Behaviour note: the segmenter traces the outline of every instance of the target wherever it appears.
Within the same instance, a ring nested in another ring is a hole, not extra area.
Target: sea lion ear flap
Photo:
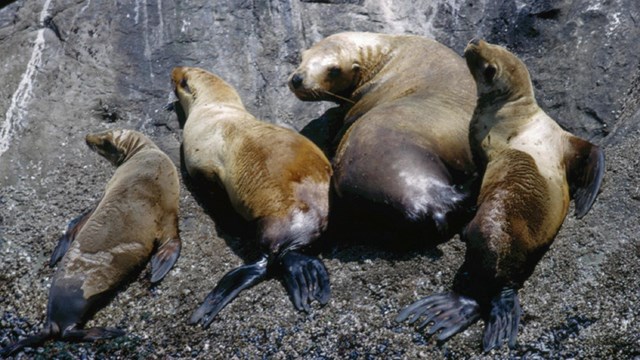
[[[575,216],[580,219],[589,211],[598,193],[603,179],[605,167],[605,160],[603,151],[597,146],[579,138],[571,136],[569,140],[569,148],[565,155],[567,178],[569,185],[571,196],[574,200],[575,206]]]
[[[190,88],[187,80],[186,77],[183,77],[180,82],[180,87],[186,92],[190,94],[192,94],[192,92]]]

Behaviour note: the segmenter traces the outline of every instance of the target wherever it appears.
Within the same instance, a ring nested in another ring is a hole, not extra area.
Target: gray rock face
[[[327,35],[346,30],[420,34],[434,37],[459,53],[474,35],[507,46],[529,66],[539,104],[566,129],[603,146],[608,161],[604,186],[591,212],[579,221],[569,214],[558,237],[520,293],[524,313],[516,350],[492,351],[487,357],[568,358],[633,358],[640,355],[640,246],[636,235],[640,232],[640,148],[640,27],[640,3],[635,0],[544,0],[441,0],[428,2],[372,0],[315,1],[163,1],[29,0],[0,5],[0,208],[0,345],[40,329],[44,320],[48,288],[54,270],[47,268],[47,259],[67,221],[98,201],[114,169],[84,146],[85,133],[117,127],[141,129],[178,163],[181,134],[175,115],[161,110],[170,99],[169,71],[176,65],[198,66],[216,73],[236,87],[249,110],[264,120],[301,130],[333,105],[298,101],[288,90],[286,80],[299,61],[301,51]],[[18,357],[29,358],[41,354],[78,357],[323,358],[462,358],[481,356],[482,321],[443,345],[406,325],[392,322],[397,312],[420,297],[448,289],[464,254],[464,244],[456,238],[432,252],[391,253],[361,246],[338,249],[323,255],[332,279],[332,302],[308,315],[294,311],[281,284],[273,280],[249,289],[223,311],[207,330],[185,324],[190,314],[225,272],[240,264],[250,247],[233,236],[218,233],[214,222],[183,187],[180,224],[185,248],[176,266],[158,287],[150,290],[146,270],[94,318],[87,326],[117,326],[129,332],[125,338],[94,344],[47,343],[43,348],[28,350]]]

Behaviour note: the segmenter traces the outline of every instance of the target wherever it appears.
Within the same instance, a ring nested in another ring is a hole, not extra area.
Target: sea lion
[[[434,322],[428,333],[433,334],[441,329],[438,340],[445,340],[464,329],[483,315],[487,318],[482,342],[485,351],[500,347],[506,341],[511,349],[515,347],[521,310],[517,293],[553,241],[568,212],[570,199],[574,198],[576,218],[581,218],[589,211],[598,193],[603,177],[605,165],[604,154],[599,147],[564,130],[539,107],[535,99],[529,73],[525,65],[514,55],[502,47],[473,39],[466,48],[464,53],[469,69],[477,84],[478,101],[469,130],[469,141],[478,170],[483,175],[476,214],[462,234],[467,246],[465,261],[458,274],[454,292],[431,296],[418,301],[398,315],[398,322],[411,317],[410,323],[425,316],[420,328]]]
[[[111,162],[117,169],[105,188],[104,194],[97,207],[72,220],[54,250],[50,262],[51,267],[62,259],[51,285],[47,310],[47,319],[43,329],[40,333],[19,341],[1,350],[0,355],[8,356],[23,348],[36,346],[49,339],[58,339],[72,341],[92,341],[122,336],[125,332],[119,329],[98,327],[83,329],[84,324],[115,295],[115,290],[148,261],[151,254],[151,283],[155,284],[163,278],[174,264],[179,256],[181,245],[178,228],[179,184],[177,169],[168,156],[161,151],[151,140],[139,132],[130,130],[114,130],[85,136],[90,148]]]
[[[459,230],[470,212],[466,204],[473,198],[467,185],[475,171],[467,138],[468,126],[475,104],[475,85],[461,57],[445,46],[426,37],[411,35],[394,35],[360,32],[347,32],[330,35],[303,52],[301,63],[289,78],[289,88],[302,101],[333,101],[346,108],[341,138],[332,161],[334,172],[332,181],[339,206],[350,224],[355,216],[368,227],[382,224],[387,229],[412,229],[423,238],[426,245],[434,245],[448,239]]]
[[[319,258],[301,253],[317,239],[327,226],[329,183],[332,171],[329,162],[321,151],[308,139],[292,130],[261,121],[248,113],[235,89],[217,76],[202,69],[190,67],[175,67],[171,74],[175,93],[186,118],[183,131],[183,158],[188,175],[212,188],[219,183],[225,190],[234,209],[247,220],[257,225],[257,240],[261,255],[257,261],[232,270],[223,277],[190,319],[190,323],[208,327],[215,315],[241,291],[262,281],[269,276],[279,273],[294,305],[299,310],[310,311],[309,304],[313,299],[324,305],[328,302],[330,295],[329,279],[325,266]]]

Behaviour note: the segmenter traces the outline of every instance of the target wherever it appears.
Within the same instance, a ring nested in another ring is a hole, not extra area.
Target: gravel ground
[[[381,1],[336,1],[332,4],[276,1],[257,4],[196,1],[177,5],[166,2],[110,3],[79,1],[52,1],[48,10],[60,29],[63,42],[39,20],[45,12],[41,1],[18,1],[0,7],[0,73],[7,86],[0,89],[0,113],[7,119],[20,120],[7,151],[0,158],[0,346],[40,330],[44,322],[49,284],[55,269],[48,268],[48,258],[67,222],[97,202],[114,168],[83,145],[86,132],[122,127],[139,129],[150,136],[178,165],[181,133],[174,115],[160,111],[168,99],[170,67],[180,64],[200,66],[218,72],[235,85],[251,111],[265,120],[301,129],[329,106],[299,102],[286,90],[286,77],[295,66],[299,51],[329,33],[348,29],[396,32],[432,33],[459,52],[475,31],[496,43],[504,37],[497,29],[498,24],[523,24],[539,31],[530,38],[539,47],[519,48],[531,70],[541,105],[566,127],[602,145],[608,162],[602,192],[588,215],[578,221],[570,213],[555,241],[521,291],[520,298],[524,313],[516,349],[481,353],[482,323],[477,323],[442,345],[409,326],[392,321],[400,310],[421,297],[448,289],[464,255],[465,246],[457,237],[433,250],[393,252],[367,245],[338,246],[322,253],[332,281],[332,301],[307,315],[294,310],[281,283],[271,279],[244,292],[220,313],[208,329],[186,325],[187,319],[222,275],[252,255],[247,239],[211,219],[183,181],[180,222],[183,250],[176,266],[159,285],[151,289],[147,267],[86,325],[115,326],[128,331],[123,338],[91,344],[56,342],[22,352],[15,358],[108,359],[218,358],[403,359],[513,358],[542,359],[640,359],[640,244],[636,238],[640,230],[640,148],[640,81],[633,22],[638,7],[635,2],[618,1],[596,7],[591,1],[540,5],[543,9],[497,1],[468,2],[460,1],[413,5],[411,1],[399,1],[389,8]],[[16,95],[24,78],[31,79],[29,91],[23,98]],[[609,35],[596,31],[614,26],[616,13],[622,25]],[[45,45],[39,59],[34,56],[41,30]],[[473,24],[483,16],[472,11],[479,7],[493,23]],[[366,245],[367,234],[344,235]],[[603,52],[568,51],[574,45],[584,49],[603,48]],[[592,59],[574,67],[568,65],[582,58]],[[579,6],[583,7],[576,20],[571,17]],[[577,45],[584,35],[594,40]],[[560,42],[549,40],[554,30]],[[26,71],[33,64],[33,77]]]

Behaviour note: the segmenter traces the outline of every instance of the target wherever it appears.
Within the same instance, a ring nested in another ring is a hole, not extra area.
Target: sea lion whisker
[[[327,90],[322,89],[321,91],[326,94],[334,97],[341,100],[348,102],[352,104],[356,104],[354,103],[356,102],[348,98],[338,95]]]

